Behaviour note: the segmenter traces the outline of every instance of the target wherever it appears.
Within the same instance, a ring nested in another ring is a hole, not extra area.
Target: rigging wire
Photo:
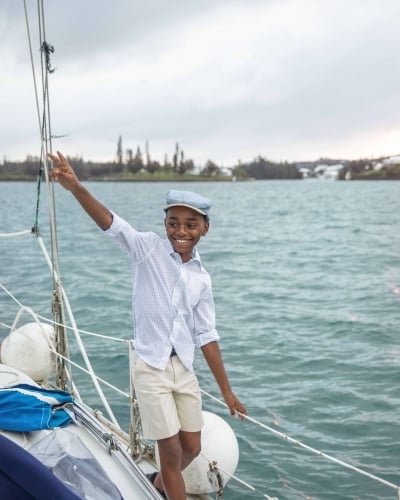
[[[247,415],[238,412],[238,415],[268,431],[282,438],[286,441],[305,449],[312,453],[327,459],[328,460],[359,473],[396,490],[400,494],[400,486],[385,480],[377,476],[343,461],[332,456],[326,453],[316,449],[275,429],[260,422]],[[220,404],[228,409],[228,407],[225,402],[224,402],[201,389],[201,392]]]
[[[39,231],[39,225],[38,221],[39,215],[41,181],[44,173],[49,193],[49,213],[51,237],[51,259],[53,274],[53,322],[59,341],[62,345],[60,351],[65,354],[67,350],[67,345],[64,327],[64,314],[62,301],[63,293],[60,276],[56,227],[55,197],[53,184],[50,180],[47,153],[52,151],[49,89],[47,76],[56,70],[51,66],[50,56],[54,51],[54,47],[46,42],[43,0],[38,0],[38,14],[41,57],[43,114],[40,118],[40,109],[33,60],[33,56],[26,1],[24,0],[24,6],[35,93],[41,141],[40,167],[37,182],[37,197],[35,221],[32,230],[38,237]],[[307,450],[395,489],[400,499],[400,487],[381,478],[317,450],[246,415],[241,415],[246,419],[258,425],[289,442],[298,445]],[[59,353],[58,357],[63,360],[60,372],[64,372],[66,368],[66,362],[73,364],[66,356]],[[227,406],[221,401],[203,390],[200,391],[224,406]],[[58,377],[60,386],[65,389],[64,377],[60,373]],[[13,233],[7,236],[15,236],[26,234],[26,230],[19,233]],[[92,375],[91,370],[83,370]],[[109,384],[98,377],[104,383]]]
[[[76,329],[80,335],[82,333],[89,336],[92,336],[115,342],[130,343],[130,340],[97,333],[89,331],[82,329]],[[20,307],[24,307],[12,293],[12,292],[8,290],[5,286],[0,283],[0,288]],[[37,318],[44,321],[52,324],[53,320],[41,315],[36,314]],[[72,330],[75,328],[66,324],[59,325],[67,329]],[[10,233],[10,235],[6,235],[9,237],[22,235],[19,233]],[[30,229],[22,233],[25,234],[31,234]],[[4,235],[0,234],[0,238]]]
[[[10,233],[0,233],[0,238],[10,238],[22,236],[33,233],[32,232],[32,230],[24,230],[22,231]]]
[[[25,16],[33,77],[41,144],[40,165],[37,183],[36,215],[32,232],[39,236],[39,225],[38,221],[39,213],[41,180],[44,172],[48,193],[50,233],[52,267],[54,271],[52,275],[53,281],[52,309],[57,348],[61,354],[68,354],[68,345],[65,331],[61,325],[65,323],[62,297],[62,288],[60,275],[56,226],[55,196],[52,182],[50,182],[48,152],[52,151],[49,87],[48,74],[54,71],[51,67],[50,54],[54,52],[54,47],[47,43],[45,31],[45,21],[43,0],[37,0],[39,38],[40,46],[41,75],[42,87],[42,114],[40,110],[38,92],[36,81],[28,14],[26,0],[24,0]],[[71,374],[67,374],[67,367],[63,359],[58,359],[56,369],[57,384],[62,390],[67,390],[67,379],[71,379]]]
[[[274,429],[259,421],[247,415],[243,415],[246,420],[278,436],[291,444],[295,444],[305,449],[310,452],[351,470],[396,490],[399,499],[400,497],[400,486],[392,483],[343,461],[307,445],[302,442]],[[121,395],[129,398],[129,394],[127,394],[98,376],[93,374],[90,368],[86,369],[65,357],[65,362],[71,364],[80,370],[95,378],[98,381],[113,389]],[[261,492],[248,483],[220,468],[225,473],[231,476],[231,478],[254,492],[263,496],[268,499],[269,496]],[[21,308],[29,309],[24,306],[5,286],[0,283],[0,288]],[[201,393],[224,407],[228,407],[225,403],[205,390],[201,389]],[[80,330],[80,332],[101,337],[109,340],[130,343],[130,341],[115,338]],[[0,322],[0,326],[8,328],[11,327],[4,323]],[[35,314],[37,318],[51,321],[36,314]],[[118,423],[115,424],[119,427]]]
[[[68,297],[63,287],[61,287],[62,298],[63,298],[71,325],[74,336],[90,376],[98,394],[108,414],[111,421],[118,427],[120,427],[118,422],[99,384],[91,363],[80,335],[69,301]],[[55,273],[51,260],[41,236],[37,235],[36,239],[39,244],[40,248],[49,268],[54,275]],[[13,295],[10,291],[8,291],[0,282],[0,288],[4,290],[18,305],[20,308],[25,307]],[[52,320],[53,327],[62,327],[64,331],[66,327],[65,322],[61,323],[53,321]],[[68,379],[72,381],[72,376],[70,371],[66,370]],[[118,340],[126,343],[130,341],[120,339]],[[64,359],[61,359],[62,363],[66,366]],[[58,280],[57,275],[55,277],[57,282]]]
[[[32,229],[33,234],[39,234],[39,210],[40,202],[41,184],[44,172],[43,152],[45,148],[44,143],[44,139],[43,124],[45,121],[41,114],[39,102],[39,95],[37,82],[35,68],[31,38],[31,32],[29,22],[29,18],[27,9],[26,0],[24,0],[24,7],[26,28],[28,41],[30,61],[31,67],[34,90],[36,108],[38,124],[39,125],[41,150],[39,161],[39,169],[37,177],[37,191],[36,208],[34,222]]]
[[[42,141],[41,156],[41,162],[43,162],[46,182],[49,193],[49,211],[51,238],[51,250],[53,266],[60,282],[60,275],[58,253],[58,246],[56,228],[56,214],[55,205],[54,184],[50,181],[49,170],[49,162],[47,153],[52,151],[51,124],[49,86],[49,80],[48,76],[51,71],[50,54],[54,52],[54,47],[47,43],[45,31],[45,21],[43,0],[38,0],[39,37],[41,60],[42,88],[43,116],[41,130]],[[54,289],[57,284],[54,277]]]

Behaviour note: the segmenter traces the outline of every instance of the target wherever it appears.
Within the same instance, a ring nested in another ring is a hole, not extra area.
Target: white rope
[[[0,287],[12,300],[16,302],[16,303],[20,308],[24,307],[22,303],[19,301],[18,300],[7,288],[0,283]]]
[[[71,327],[74,332],[79,348],[88,369],[87,370],[60,354],[55,353],[61,358],[67,361],[89,375],[91,378],[96,388],[100,398],[112,422],[119,428],[119,424],[113,413],[105,396],[101,388],[98,383],[98,380],[121,394],[125,397],[129,398],[128,394],[113,386],[96,375],[92,367],[84,346],[83,345],[72,314],[72,310],[70,308],[69,302],[63,288],[63,296],[71,322],[75,323],[75,327]],[[0,288],[4,290],[18,305],[20,307],[20,311],[24,310],[31,311],[30,308],[24,307],[20,301],[0,283]],[[51,269],[51,263],[46,250],[43,245],[42,250],[44,250],[45,258]],[[41,316],[35,314],[35,318],[42,318]],[[54,323],[51,321],[46,319],[50,323]],[[37,240],[41,240],[40,236]],[[51,348],[50,351],[55,352]],[[70,315],[71,311],[72,318]]]
[[[78,333],[99,338],[115,342],[125,343],[129,343],[129,340],[125,339],[117,338],[115,337],[88,331],[82,329],[78,329]],[[47,318],[40,315],[37,316],[44,321],[54,324],[54,322],[51,320]],[[63,325],[59,324],[56,322],[55,324],[57,324],[64,327],[65,328],[70,330],[74,330],[71,326],[67,325]]]
[[[250,416],[239,413],[238,414],[247,420],[293,444],[295,444],[313,453],[370,478],[396,490],[399,500],[400,498],[400,487],[368,472],[365,471],[305,444],[254,419]],[[92,371],[88,370],[69,359],[60,355],[51,349],[49,350],[70,364],[104,384],[126,398],[130,398],[130,395],[98,376]],[[50,323],[52,321],[36,314],[29,308],[22,305],[20,301],[5,287],[0,282],[0,287],[21,309],[34,315],[35,318],[40,318]],[[221,470],[226,474],[251,490],[259,493],[269,500],[274,500],[274,497],[269,497],[268,495],[261,492],[248,483],[222,469]],[[129,343],[129,341],[97,334],[90,332],[83,331],[84,333],[96,336],[110,340]],[[227,407],[225,403],[201,388],[202,393],[222,406]],[[0,321],[0,326],[11,328],[10,326]],[[210,460],[202,454],[208,462]]]
[[[68,363],[72,365],[83,372],[89,375],[91,375],[90,371],[85,369],[85,368],[78,364],[74,362],[70,359],[63,356],[52,349],[48,349],[57,356],[63,359]],[[129,398],[130,396],[127,392],[123,391],[95,374],[96,379],[101,382],[105,385],[114,390],[121,395],[126,398]],[[121,428],[120,427],[117,423],[119,429]]]
[[[237,413],[247,420],[291,443],[299,446],[315,454],[344,467],[352,470],[360,474],[370,478],[396,490],[399,500],[400,498],[400,486],[394,484],[370,473],[327,454],[321,451],[311,447],[300,441],[289,436],[258,421],[247,415]],[[100,381],[125,397],[129,398],[129,394],[121,390],[99,377],[90,369],[87,370],[57,353],[58,357],[59,356],[89,375]],[[91,332],[83,331],[84,333],[96,336],[110,340],[129,343],[127,340],[102,335]],[[10,291],[0,283],[0,288],[16,302],[20,308],[29,309],[22,305]],[[202,389],[201,390],[202,393],[222,406],[228,408],[224,402]],[[237,481],[253,489],[252,485],[249,485],[235,476],[231,476]],[[51,321],[39,315],[34,315],[39,318],[51,323]],[[1,326],[8,327],[10,326],[0,322]],[[77,331],[78,336],[79,338],[79,331]],[[69,328],[75,328],[66,326]]]
[[[400,486],[394,484],[370,473],[343,461],[323,452],[309,446],[296,439],[292,438],[286,434],[280,432],[248,416],[238,412],[238,415],[255,424],[293,444],[295,444],[311,452],[338,464],[344,467],[352,470],[370,478],[396,490],[399,495]],[[203,390],[201,392],[228,409],[228,406],[222,401]]]
[[[124,339],[88,331],[82,329],[78,329],[78,333],[100,338],[111,341],[115,342],[128,343],[129,345],[130,340]],[[68,325],[55,322],[51,319],[47,318],[44,316],[35,313],[35,316],[41,320],[53,325],[54,324],[58,325],[70,330],[73,330],[73,327]],[[0,283],[0,287],[20,308],[24,307],[12,293],[5,286]]]
[[[86,369],[80,365],[74,362],[69,358],[65,357],[58,353],[53,349],[49,347],[48,350],[71,365],[75,367],[86,374],[91,375],[90,371]],[[95,374],[96,379],[126,398],[129,398],[130,396],[127,392],[123,391]],[[31,308],[23,306],[19,312],[26,312],[31,314],[34,318],[40,324],[38,320],[41,316],[35,314]],[[11,332],[15,329],[15,325],[16,321],[14,321],[13,326],[0,321],[0,327],[8,328]],[[3,288],[1,284],[0,285]]]
[[[62,293],[72,327],[78,346],[94,385],[103,404],[110,418],[115,425],[119,427],[119,424],[99,384],[95,373],[88,357],[84,346],[82,342],[68,298],[63,287],[62,288]],[[37,239],[50,270],[54,273],[53,267],[42,239],[39,235]],[[21,309],[26,307],[19,301],[0,283],[0,288],[16,302]]]
[[[271,497],[267,494],[262,492],[250,484],[234,475],[225,470],[217,464],[217,469],[227,475],[232,479],[246,487],[250,490],[261,495],[263,497],[268,499],[269,500],[278,500],[277,497]],[[200,455],[209,463],[213,463],[213,460],[210,460],[201,450]]]
[[[21,232],[5,233],[0,233],[0,238],[10,238],[22,236],[29,234],[32,234],[32,230],[30,228],[29,230],[19,231]]]
[[[41,143],[43,149],[43,140],[41,130],[41,123],[40,110],[38,94],[36,79],[34,62],[30,31],[28,14],[27,9],[26,0],[24,0],[24,6],[25,18],[27,33],[29,49],[30,58],[32,74],[33,79],[34,89],[36,108],[39,126]]]
[[[65,306],[67,310],[68,316],[72,326],[76,341],[78,345],[86,366],[90,373],[91,378],[101,400],[110,418],[115,425],[119,427],[119,424],[98,382],[94,371],[79,334],[75,319],[66,293],[63,287],[61,286],[62,295],[63,297]],[[37,239],[43,254],[51,272],[56,275],[52,263],[46,249],[42,238],[38,235]],[[55,277],[56,281],[58,281],[56,276]]]

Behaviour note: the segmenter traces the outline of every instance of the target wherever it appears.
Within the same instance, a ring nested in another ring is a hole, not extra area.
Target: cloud
[[[114,158],[119,133],[123,136],[124,146],[134,149],[148,140],[154,157],[162,159],[165,153],[172,153],[176,142],[180,142],[188,156],[200,163],[210,158],[226,165],[241,159],[245,161],[260,155],[273,159],[289,160],[314,159],[321,156],[352,157],[396,154],[400,127],[400,71],[396,62],[400,41],[397,23],[400,7],[396,0],[340,0],[325,2],[321,0],[219,1],[176,1],[167,3],[154,0],[139,3],[119,1],[112,2],[47,2],[46,7],[46,36],[55,47],[52,64],[59,69],[51,76],[52,121],[54,133],[70,135],[58,141],[56,146],[94,160]],[[6,54],[4,64],[5,84],[0,101],[8,126],[0,142],[0,153],[14,157],[35,151],[26,149],[34,146],[34,110],[30,85],[23,12],[12,0],[3,0],[0,9],[1,42]]]

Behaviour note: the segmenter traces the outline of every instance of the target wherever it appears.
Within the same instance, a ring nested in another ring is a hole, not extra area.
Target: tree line
[[[235,178],[240,179],[299,179],[303,177],[295,165],[286,162],[280,163],[273,162],[259,156],[250,162],[224,167],[211,160],[207,160],[203,166],[196,166],[193,159],[187,158],[183,149],[176,143],[171,161],[165,153],[163,164],[151,158],[149,143],[146,141],[144,151],[138,146],[135,152],[129,148],[124,151],[121,135],[118,139],[115,161],[101,162],[86,161],[81,157],[68,157],[79,178],[83,180],[133,180],[145,176],[156,179],[167,177],[183,178],[194,177],[209,179]],[[41,171],[41,159],[29,154],[25,160],[19,162],[4,160],[0,165],[0,180],[34,180]]]
[[[386,179],[400,179],[400,165],[392,165],[386,166],[380,170],[375,170],[370,160],[365,159],[346,161],[322,159],[312,162],[274,162],[260,156],[247,163],[238,161],[237,165],[227,166],[222,166],[210,159],[201,166],[196,166],[193,159],[188,158],[177,141],[170,161],[166,153],[162,163],[152,158],[147,140],[143,152],[139,145],[134,152],[132,148],[123,149],[122,135],[118,137],[115,160],[107,162],[100,162],[86,161],[81,157],[68,157],[80,180],[160,180],[164,179],[203,180],[256,179],[254,180],[302,179],[303,175],[300,169],[305,166],[312,171],[317,165],[342,163],[343,167],[338,176],[339,180],[350,179],[354,180],[369,179],[373,180]],[[42,167],[40,158],[28,155],[24,161],[17,162],[4,159],[0,166],[0,180],[35,180],[42,171]],[[374,162],[384,161],[383,157]]]
[[[147,178],[173,177],[177,178],[181,177],[187,179],[187,176],[211,179],[232,178],[239,179],[254,179],[258,180],[267,179],[301,179],[302,175],[294,164],[272,162],[260,157],[248,163],[241,163],[232,167],[221,167],[209,159],[198,172],[194,172],[195,167],[192,159],[176,165],[168,163],[161,164],[155,161],[144,164],[140,161],[140,156],[135,155],[130,162],[123,163],[113,162],[98,162],[86,161],[81,157],[68,157],[76,173],[81,180],[134,180],[148,174]],[[35,180],[41,171],[41,160],[37,157],[28,155],[24,161],[10,161],[4,160],[0,167],[0,180]]]

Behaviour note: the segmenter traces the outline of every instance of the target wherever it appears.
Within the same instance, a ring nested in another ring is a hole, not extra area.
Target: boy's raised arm
[[[83,208],[88,214],[103,230],[107,229],[111,226],[113,218],[109,209],[102,204],[95,198],[91,194],[80,182],[68,161],[61,152],[57,151],[57,155],[54,155],[48,152],[48,155],[54,163],[50,173],[53,180],[60,183],[65,189],[71,192]]]

